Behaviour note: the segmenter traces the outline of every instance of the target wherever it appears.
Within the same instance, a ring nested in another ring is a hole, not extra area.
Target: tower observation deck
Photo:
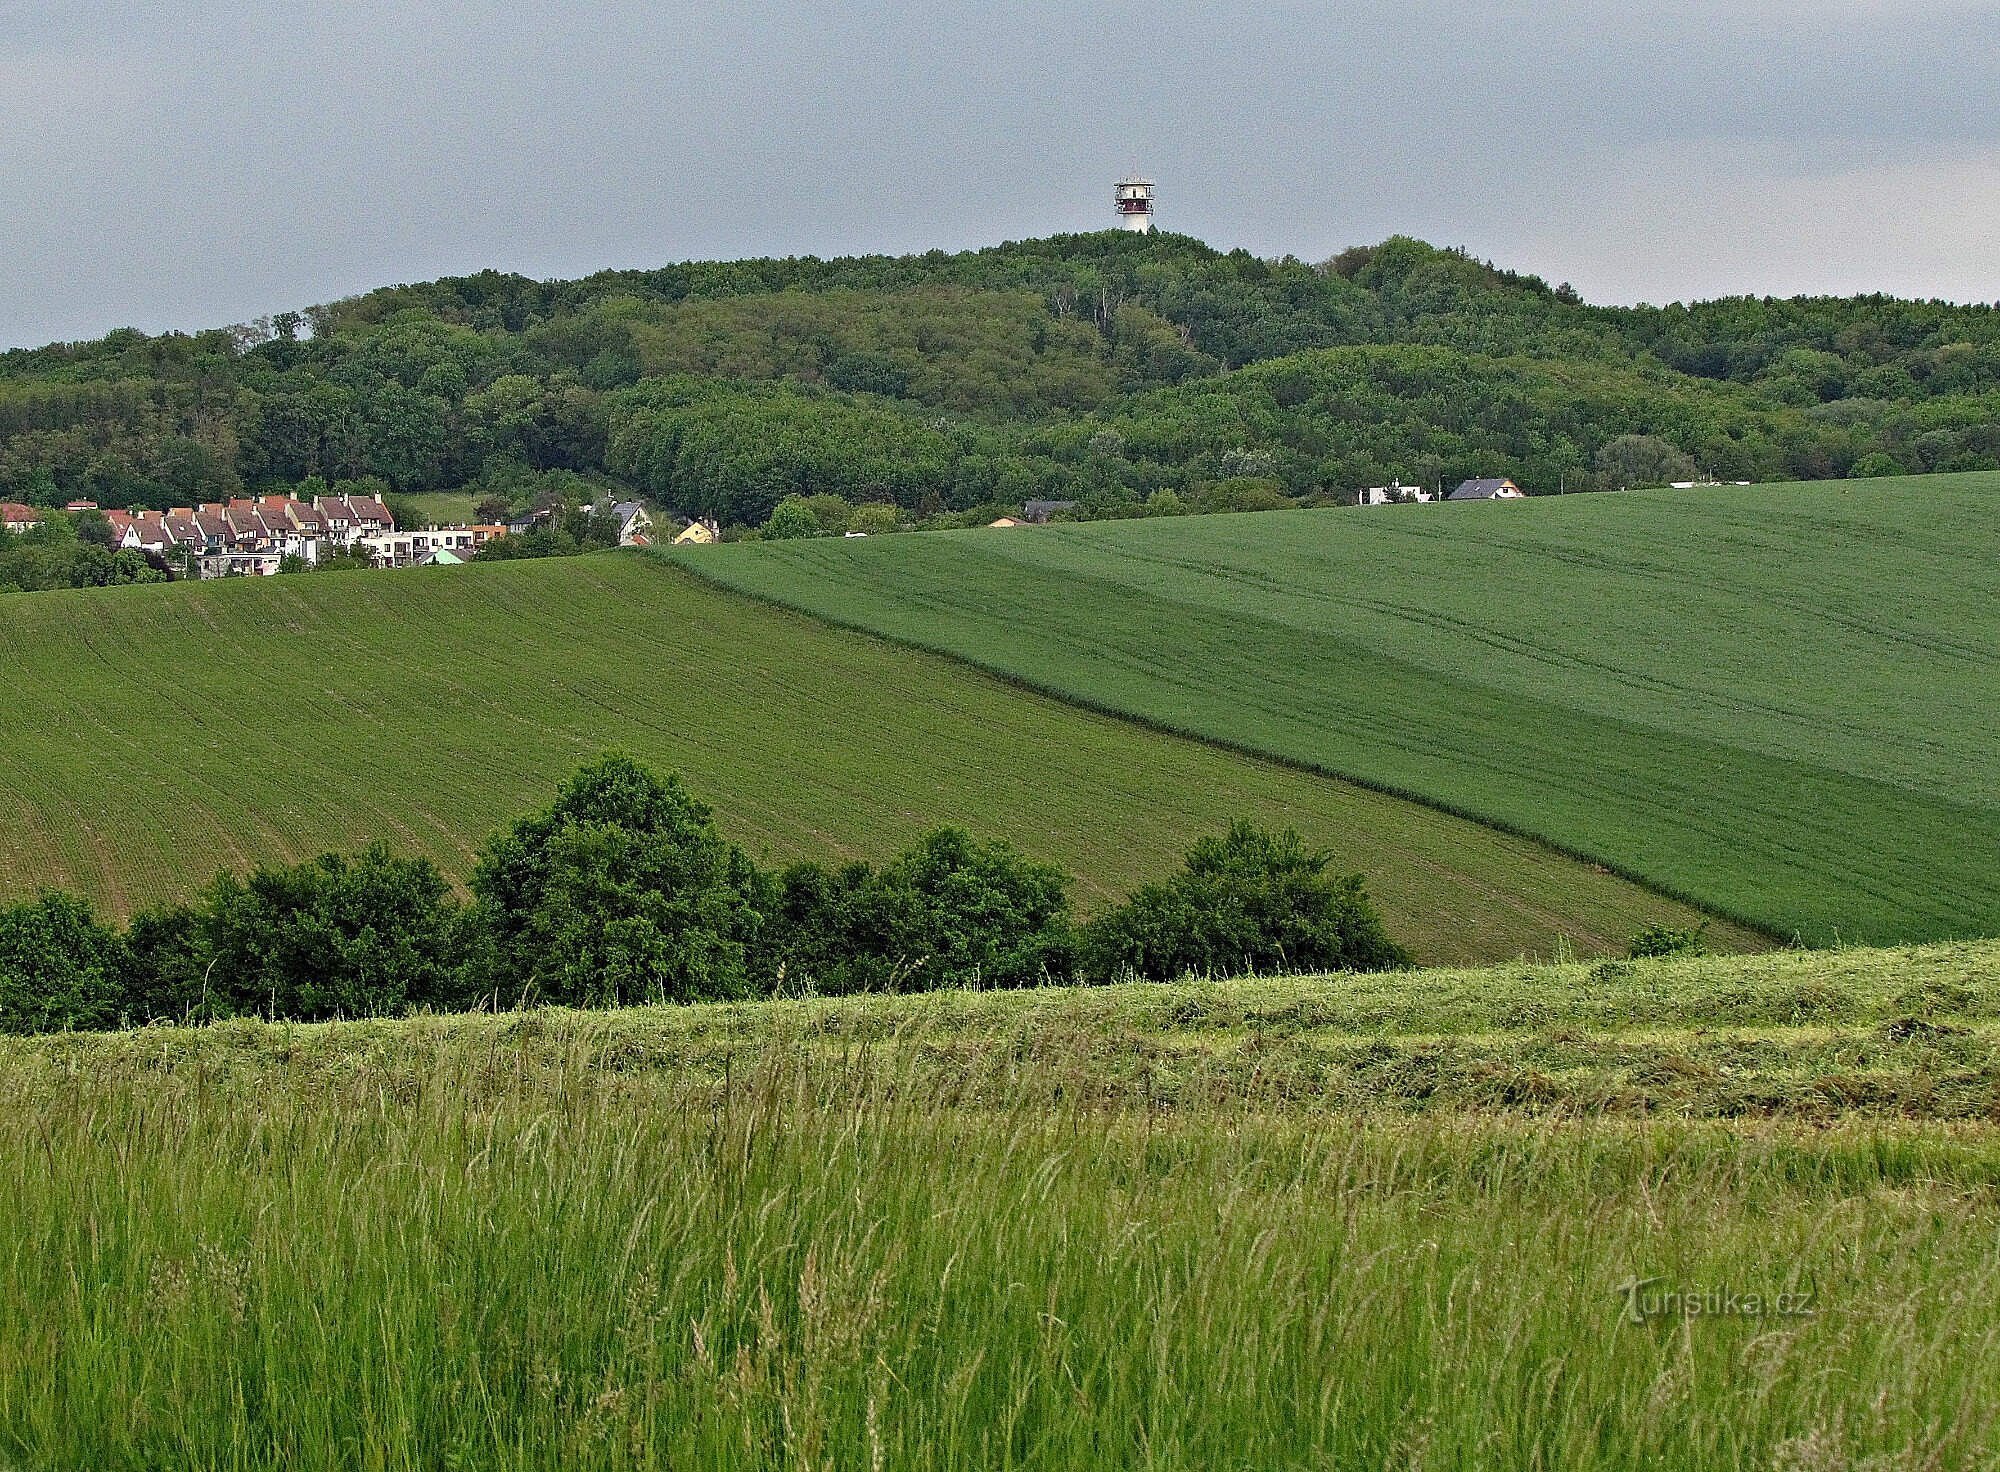
[[[1119,217],[1119,228],[1144,233],[1153,231],[1154,185],[1152,180],[1134,176],[1122,180],[1117,184],[1115,194],[1115,208]]]

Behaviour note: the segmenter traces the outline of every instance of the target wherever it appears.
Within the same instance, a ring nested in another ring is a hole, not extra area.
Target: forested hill
[[[376,292],[252,326],[158,336],[119,330],[101,340],[0,354],[0,499],[152,506],[373,477],[400,493],[468,488],[514,504],[610,478],[679,513],[755,525],[787,494],[829,492],[928,513],[1072,498],[1096,513],[1348,497],[1358,485],[1509,474],[1535,492],[1713,477],[1756,480],[2000,467],[2000,312],[1884,298],[1725,301],[1669,309],[1591,307],[1569,290],[1400,237],[1317,265],[1218,252],[1189,237],[1108,232],[1018,243],[962,254],[689,264],[546,284],[492,272]]]

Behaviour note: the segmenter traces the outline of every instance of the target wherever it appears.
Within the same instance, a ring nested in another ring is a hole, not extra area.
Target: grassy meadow
[[[549,799],[561,777],[610,746],[684,775],[731,835],[765,859],[885,857],[936,824],[957,823],[1072,870],[1087,908],[1172,869],[1189,843],[1240,816],[1296,828],[1365,874],[1395,936],[1431,962],[1616,951],[1649,920],[1691,923],[1694,911],[1541,846],[1380,794],[1089,713],[943,659],[852,634],[714,588],[657,559],[614,554],[547,561],[52,593],[0,601],[0,899],[55,885],[85,893],[114,915],[190,894],[216,871],[384,840],[462,877],[490,832]],[[1708,937],[1720,947],[1756,947],[1757,935],[1721,924]]]
[[[1092,524],[1027,530],[695,549],[674,555],[715,582],[966,660],[1067,699],[1419,798],[1546,841],[1776,934],[1817,943],[1929,939],[2000,931],[2000,751],[1989,731],[2000,693],[2000,473]]]
[[[398,506],[416,513],[425,524],[445,525],[474,523],[479,520],[476,509],[480,497],[468,492],[430,491],[402,494],[396,497]]]
[[[2000,1447],[1991,1387],[2000,1377],[1999,946],[1983,945],[1413,974],[282,1026],[252,1023],[2,1042],[0,1274],[0,1463],[37,1468],[1157,1467],[1949,1468],[1991,1465]]]

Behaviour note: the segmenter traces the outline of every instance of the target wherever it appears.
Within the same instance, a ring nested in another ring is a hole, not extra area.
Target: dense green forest
[[[788,496],[829,494],[926,515],[1016,505],[1030,496],[1078,500],[1093,514],[1280,504],[1278,498],[1344,500],[1360,485],[1510,474],[1535,493],[1696,478],[1756,480],[2000,468],[2000,314],[1992,308],[1869,298],[1721,301],[1689,307],[1593,308],[1570,290],[1401,237],[1317,264],[1218,252],[1189,237],[1104,232],[922,256],[697,263],[545,283],[496,272],[387,289],[248,326],[155,337],[124,329],[95,341],[0,353],[0,496],[47,505],[84,497],[108,507],[163,504],[374,476],[398,493],[465,490],[520,506],[546,487],[610,478],[681,514],[757,526]]]

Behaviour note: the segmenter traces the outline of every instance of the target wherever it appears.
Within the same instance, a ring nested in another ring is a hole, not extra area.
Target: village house
[[[329,495],[315,496],[312,505],[322,519],[327,537],[343,547],[349,546],[359,537],[395,531],[395,521],[386,506],[376,498]]]
[[[329,553],[361,551],[379,568],[427,564],[451,565],[472,559],[489,541],[508,534],[508,527],[486,524],[397,529],[392,515],[381,501],[371,497],[319,496],[310,503],[288,495],[266,495],[155,511],[143,508],[106,511],[114,549],[133,550],[158,558],[190,561],[201,578],[273,575],[291,558],[312,567]],[[13,503],[0,503],[0,516],[9,530],[23,530],[43,519],[39,510]],[[640,507],[622,523],[640,532],[651,525]]]
[[[642,504],[635,501],[594,503],[584,508],[591,516],[610,515],[618,521],[619,546],[647,546],[651,543],[652,520]]]
[[[41,523],[44,514],[34,507],[14,502],[0,502],[0,524],[8,532],[15,533],[24,532]]]
[[[1022,520],[1034,524],[1046,524],[1058,513],[1073,510],[1077,504],[1074,500],[1030,499],[1024,503]]]
[[[1385,486],[1368,487],[1357,492],[1355,505],[1372,506],[1420,502],[1427,503],[1434,499],[1433,493],[1423,487],[1403,485],[1398,479]]]
[[[372,565],[379,567],[404,567],[430,564],[440,552],[452,554],[449,565],[469,560],[491,540],[508,534],[507,529],[500,525],[482,524],[419,528],[368,534],[356,539],[354,546],[366,552]]]
[[[1470,479],[1463,482],[1447,496],[1446,500],[1455,501],[1508,499],[1523,498],[1526,494],[1512,480],[1504,479]]]
[[[709,545],[718,542],[720,537],[719,529],[713,520],[693,520],[673,538],[673,545]]]

